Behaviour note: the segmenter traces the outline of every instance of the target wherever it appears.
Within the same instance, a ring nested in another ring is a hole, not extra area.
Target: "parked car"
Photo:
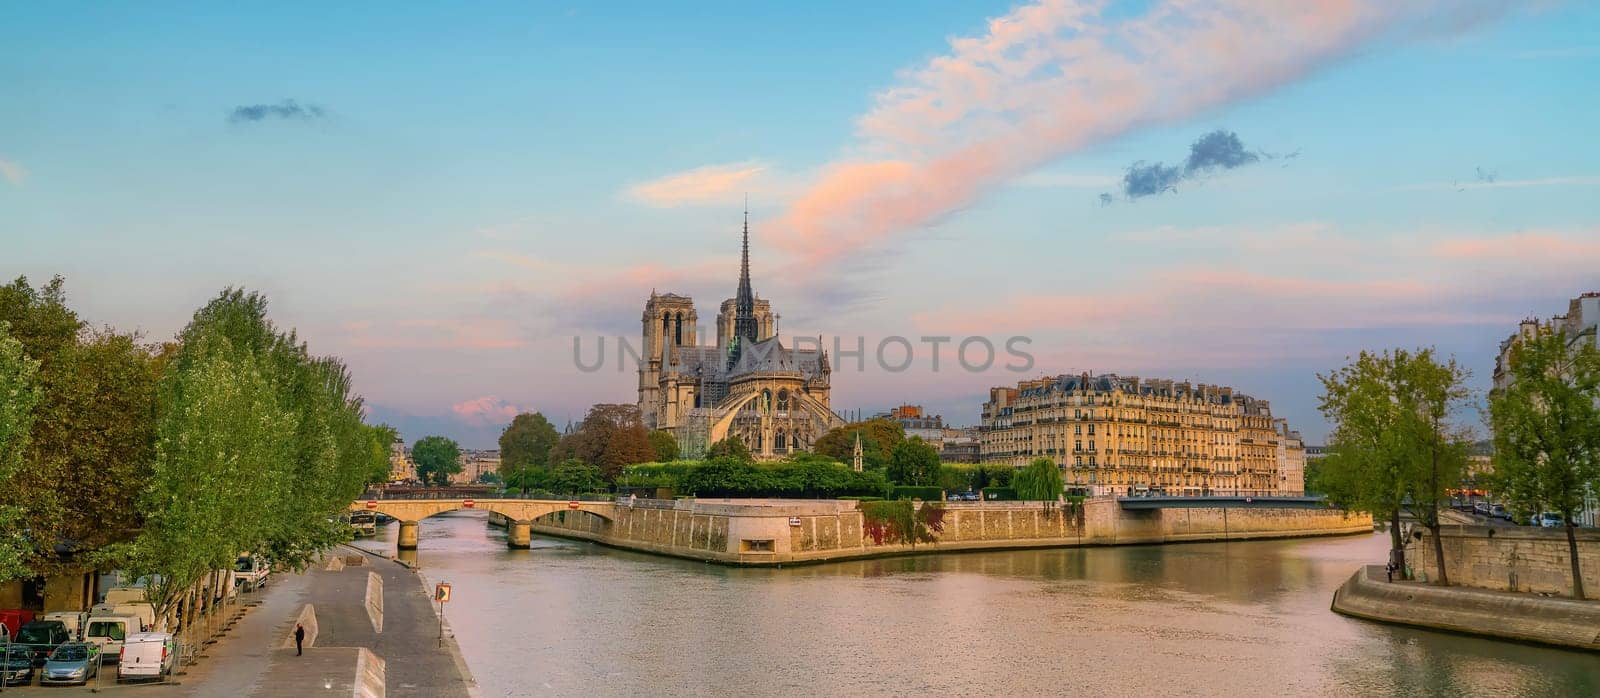
[[[92,643],[75,642],[60,645],[49,656],[42,669],[40,684],[85,684],[92,678],[97,676],[100,664],[100,651],[97,645]]]
[[[85,633],[85,641],[95,644],[100,648],[102,661],[109,661],[117,657],[126,638],[143,630],[142,623],[138,617],[123,615],[97,615],[90,617]]]
[[[980,499],[978,493],[970,491],[961,494],[961,499],[964,501],[979,501]]]
[[[1544,528],[1557,528],[1563,526],[1564,522],[1560,514],[1553,512],[1545,512],[1535,516],[1532,521],[1532,525],[1537,525]]]
[[[64,624],[59,621],[35,621],[22,626],[16,633],[14,644],[27,647],[30,658],[35,665],[43,665],[49,655],[56,647],[69,641],[69,636]]]
[[[954,502],[963,501],[963,497],[958,493],[952,493],[947,495],[947,501]]]
[[[1503,505],[1495,504],[1490,506],[1490,512],[1489,516],[1493,518],[1503,519],[1508,521],[1512,520],[1512,515]]]
[[[234,573],[235,586],[249,590],[260,589],[266,584],[270,575],[270,563],[261,555],[242,554],[236,558]]]
[[[119,655],[118,680],[143,679],[158,679],[171,673],[176,656],[176,648],[172,633],[144,632],[130,635],[123,644]]]
[[[1473,510],[1475,514],[1482,516],[1489,516],[1491,509],[1488,502],[1480,501],[1473,504]]]
[[[20,627],[35,620],[35,614],[32,610],[14,609],[2,609],[0,613],[0,625],[8,629],[5,637],[6,641],[13,641],[15,634]]]
[[[3,674],[0,679],[6,685],[25,685],[32,683],[33,669],[33,663],[27,651],[21,648],[14,648],[11,642],[0,642],[0,666],[0,670]]]

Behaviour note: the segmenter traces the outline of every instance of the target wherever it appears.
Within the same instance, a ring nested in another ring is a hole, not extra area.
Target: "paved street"
[[[218,642],[202,650],[197,663],[165,685],[114,684],[115,664],[106,664],[104,680],[96,686],[102,691],[141,697],[302,696],[331,690],[349,696],[356,678],[358,649],[364,647],[384,661],[388,696],[476,696],[464,679],[464,665],[458,666],[447,645],[439,646],[437,616],[413,569],[362,552],[369,563],[330,573],[319,564],[304,574],[275,574],[266,589],[245,601],[257,603]],[[315,606],[319,630],[313,646],[306,648],[304,656],[296,656],[292,646],[284,647],[302,607],[309,602]],[[382,632],[375,632],[364,602],[369,570],[384,580]],[[91,692],[89,688],[34,687],[7,688],[6,695],[70,695]],[[350,549],[339,549],[342,555],[358,555]]]

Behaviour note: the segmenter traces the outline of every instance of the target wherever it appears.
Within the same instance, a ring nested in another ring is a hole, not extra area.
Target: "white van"
[[[252,591],[264,587],[270,575],[270,565],[262,556],[245,553],[237,557],[234,570],[234,581],[235,587],[243,587],[247,591]]]
[[[130,636],[140,633],[144,630],[139,617],[126,615],[91,615],[88,620],[84,633],[84,641],[97,645],[103,662],[117,656],[125,641]]]
[[[140,623],[138,630],[154,629],[156,618],[153,606],[145,602],[128,602],[113,604],[105,603],[97,604],[91,608],[91,616],[132,616],[139,619]]]
[[[146,589],[142,587],[113,587],[106,591],[101,603],[109,605],[144,602],[146,601]]]
[[[118,680],[139,679],[158,679],[171,673],[176,657],[176,647],[172,633],[143,632],[128,636],[121,649],[119,657]]]
[[[43,617],[44,621],[61,621],[66,628],[71,638],[75,641],[82,641],[86,623],[89,614],[85,612],[73,612],[64,611],[47,613]]]

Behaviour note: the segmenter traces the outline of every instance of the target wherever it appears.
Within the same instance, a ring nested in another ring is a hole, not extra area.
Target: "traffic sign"
[[[437,583],[435,591],[435,600],[441,603],[445,603],[450,601],[451,591],[451,585],[448,583]]]
[[[367,500],[365,505],[367,509],[377,509],[378,504],[376,500]]]
[[[472,499],[465,499],[463,502],[463,508],[473,508],[475,505],[475,501]]]
[[[580,508],[581,504],[579,500],[569,500],[568,505],[569,509],[575,510]]]

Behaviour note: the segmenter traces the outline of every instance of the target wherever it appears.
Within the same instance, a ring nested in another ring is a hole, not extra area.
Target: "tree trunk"
[[[1571,511],[1565,514],[1565,522],[1573,587],[1573,597],[1581,600],[1586,598],[1584,590],[1577,545],[1575,534],[1575,524]]]
[[[1441,526],[1437,522],[1435,518],[1435,523],[1429,527],[1432,536],[1438,574],[1435,583],[1441,586],[1449,586],[1449,580],[1445,565],[1445,561],[1440,533]]]
[[[1397,571],[1404,580],[1406,571],[1404,543],[1401,532],[1399,507],[1397,507],[1392,515],[1390,529],[1392,546],[1391,555],[1397,567]]]

